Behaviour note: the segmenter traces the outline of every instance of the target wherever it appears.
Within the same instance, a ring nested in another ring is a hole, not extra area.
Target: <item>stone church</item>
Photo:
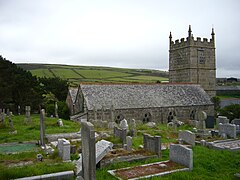
[[[153,121],[159,123],[166,123],[172,121],[173,117],[176,116],[178,120],[185,121],[196,119],[196,111],[205,111],[210,116],[214,116],[214,107],[211,101],[211,97],[215,96],[215,86],[216,72],[215,55],[214,32],[212,29],[212,38],[209,42],[205,37],[202,42],[200,37],[194,40],[191,29],[189,26],[188,37],[185,39],[177,40],[173,43],[171,32],[169,38],[170,42],[169,59],[169,77],[170,83],[156,84],[80,84],[78,89],[69,91],[67,102],[72,114],[77,114],[77,117],[87,115],[87,121],[113,121],[118,122],[124,118],[128,120],[133,119],[144,122]]]

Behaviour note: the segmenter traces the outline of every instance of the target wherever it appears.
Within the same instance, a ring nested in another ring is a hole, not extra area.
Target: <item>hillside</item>
[[[28,70],[34,75],[38,77],[59,77],[68,80],[72,86],[76,86],[81,82],[111,82],[120,83],[129,82],[152,83],[164,81],[168,81],[168,72],[156,70],[138,69],[115,68],[109,67],[84,66],[57,65],[52,64],[16,64],[26,70]]]

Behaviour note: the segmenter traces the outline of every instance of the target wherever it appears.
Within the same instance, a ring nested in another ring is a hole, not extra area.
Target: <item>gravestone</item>
[[[206,112],[202,111],[198,112],[198,118],[199,122],[198,125],[198,129],[203,130],[207,129],[206,128],[205,120],[207,119],[207,115]]]
[[[108,129],[114,129],[112,128],[117,127],[117,124],[114,122],[109,122],[108,125]]]
[[[9,119],[9,126],[11,130],[12,133],[14,130],[14,128],[12,118],[13,115],[12,112],[9,112],[8,121]]]
[[[97,142],[96,145],[96,165],[111,149],[112,151],[113,143],[110,142],[105,140],[101,140]]]
[[[58,119],[57,124],[60,128],[61,127],[63,126],[63,121],[60,119]]]
[[[188,130],[180,130],[179,133],[178,139],[181,139],[185,142],[193,146],[195,146],[195,138],[196,138],[195,134]]]
[[[55,117],[58,118],[59,118],[58,113],[58,105],[56,101],[55,104]]]
[[[231,122],[231,123],[236,125],[240,125],[240,119],[233,119]]]
[[[28,125],[31,121],[30,113],[31,109],[31,107],[30,106],[26,106],[25,108],[26,114],[26,122]]]
[[[59,155],[63,160],[64,161],[69,161],[70,159],[70,142],[67,140],[63,138],[59,139],[58,140],[58,147]]]
[[[120,123],[119,127],[124,130],[124,129],[128,130],[128,123],[126,119],[124,119],[120,121]]]
[[[207,116],[207,119],[205,120],[206,128],[214,128],[214,116]]]
[[[216,120],[216,127],[218,130],[219,126],[220,122],[222,124],[228,124],[229,123],[229,119],[225,116],[218,116]]]
[[[18,115],[21,115],[21,108],[19,104],[18,107]]]
[[[0,121],[2,125],[4,125],[5,117],[5,116],[2,109],[0,109]]]
[[[122,141],[123,146],[126,142],[127,130],[128,129],[121,129],[117,127],[114,127],[114,137],[120,138]]]
[[[132,151],[132,137],[131,136],[127,136],[126,139],[126,150],[128,151]]]
[[[176,144],[170,144],[170,161],[172,161],[180,164],[187,167],[191,170],[193,169],[193,154],[192,149],[186,147],[182,145]]]
[[[82,122],[81,124],[81,128],[82,146],[82,175],[83,179],[88,180],[95,180],[96,178],[96,155],[95,136],[94,125],[89,122]]]
[[[136,136],[137,134],[136,123],[135,119],[131,119],[130,122],[130,135],[132,136]]]
[[[224,134],[232,138],[236,138],[236,125],[234,124],[221,124],[220,122],[219,127],[219,135],[224,136]]]
[[[41,146],[45,146],[45,122],[44,124],[45,118],[45,111],[43,108],[40,112],[40,144]]]
[[[161,137],[159,136],[152,136],[148,134],[143,134],[143,138],[144,148],[146,150],[157,154],[159,158],[160,156],[161,158]]]

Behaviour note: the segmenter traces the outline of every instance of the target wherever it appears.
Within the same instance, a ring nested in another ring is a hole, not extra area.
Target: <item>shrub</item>
[[[240,118],[240,104],[231,104],[233,105],[226,106],[222,109],[220,109],[220,115],[225,116],[229,119],[230,119],[230,121],[236,118]]]

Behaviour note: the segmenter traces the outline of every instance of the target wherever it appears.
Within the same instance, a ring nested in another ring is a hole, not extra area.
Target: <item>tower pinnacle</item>
[[[188,35],[189,39],[192,35],[191,25],[189,25]]]

